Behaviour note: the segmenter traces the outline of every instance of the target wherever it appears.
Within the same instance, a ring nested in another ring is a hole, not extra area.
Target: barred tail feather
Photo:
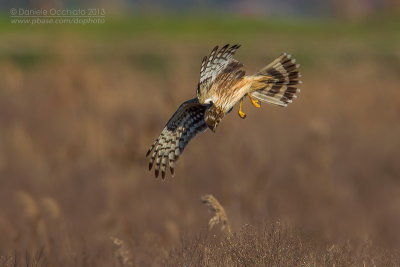
[[[284,53],[281,56],[252,76],[256,79],[251,88],[252,97],[261,101],[277,105],[286,107],[288,103],[291,103],[293,98],[296,98],[296,93],[300,93],[300,89],[296,86],[302,82],[298,79],[302,76],[297,69],[301,66],[295,63],[297,61],[291,58],[291,55]]]

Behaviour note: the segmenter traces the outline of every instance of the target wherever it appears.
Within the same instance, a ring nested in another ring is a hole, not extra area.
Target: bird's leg
[[[239,113],[240,118],[245,119],[246,117],[246,115],[243,111],[242,113],[242,109],[243,97],[240,101],[238,115]]]
[[[260,105],[258,100],[254,100],[249,92],[248,95],[254,107],[255,105],[256,108],[260,108]]]

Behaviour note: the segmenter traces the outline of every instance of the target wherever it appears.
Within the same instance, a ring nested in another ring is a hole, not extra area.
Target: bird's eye
[[[199,96],[200,92],[200,82],[197,87],[197,93]]]

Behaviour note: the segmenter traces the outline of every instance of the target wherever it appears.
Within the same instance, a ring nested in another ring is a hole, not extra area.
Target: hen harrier
[[[218,45],[214,48],[209,56],[203,59],[200,71],[200,81],[197,87],[197,97],[183,103],[172,116],[159,136],[147,152],[146,157],[153,151],[149,164],[150,171],[155,162],[155,176],[158,177],[160,169],[164,180],[167,166],[169,164],[172,177],[174,173],[175,164],[190,140],[197,134],[209,128],[214,132],[224,116],[231,111],[234,105],[240,101],[238,114],[243,120],[246,116],[242,109],[242,103],[245,96],[249,96],[250,100],[255,107],[260,108],[259,101],[265,102],[285,107],[296,97],[296,93],[300,92],[297,85],[301,76],[298,70],[300,64],[295,64],[296,59],[291,59],[291,55],[284,53],[266,66],[253,75],[246,75],[242,68],[243,64],[233,58],[236,51],[241,45],[226,45],[218,51]]]

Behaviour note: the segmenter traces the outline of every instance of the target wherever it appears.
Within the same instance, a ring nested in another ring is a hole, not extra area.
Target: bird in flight
[[[233,58],[236,51],[241,45],[226,45],[218,50],[218,45],[212,50],[209,56],[203,59],[200,71],[200,80],[197,86],[197,96],[183,103],[171,117],[159,136],[148,150],[146,156],[151,155],[149,169],[150,171],[155,163],[155,176],[158,177],[160,171],[164,180],[168,164],[172,175],[174,177],[175,163],[183,152],[188,143],[193,137],[209,128],[214,132],[224,116],[230,112],[235,104],[240,101],[238,115],[243,119],[247,117],[242,108],[243,99],[248,96],[251,102],[256,108],[260,108],[260,101],[280,106],[286,107],[300,90],[296,86],[301,83],[298,69],[300,65],[288,54],[284,53],[253,75],[244,75],[246,71],[242,70],[243,64]]]

